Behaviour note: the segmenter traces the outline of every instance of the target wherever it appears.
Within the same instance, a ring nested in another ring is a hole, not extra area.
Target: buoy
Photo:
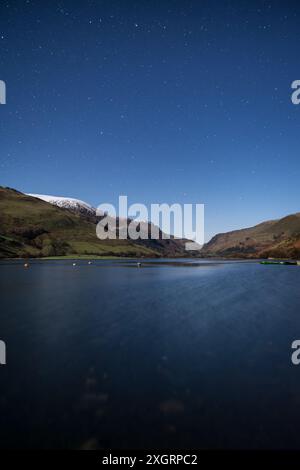
[[[29,268],[29,263],[25,263],[24,266],[25,268]]]
[[[76,266],[76,263],[73,263],[73,266]]]
[[[139,261],[137,264],[137,267],[141,267],[142,265]]]
[[[93,263],[90,261],[87,263],[90,265]]]

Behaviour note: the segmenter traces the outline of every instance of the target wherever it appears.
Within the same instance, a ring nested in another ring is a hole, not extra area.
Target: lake
[[[25,269],[22,261],[1,261],[0,266],[0,339],[6,342],[7,364],[0,367],[0,447],[5,448],[184,448],[189,449],[270,448],[300,449],[300,368],[291,363],[291,343],[300,337],[300,266],[263,266],[256,262],[189,261],[144,261],[140,269],[133,260],[98,260],[89,265],[87,260],[79,260],[74,268],[71,260],[45,261],[31,261],[29,269]]]

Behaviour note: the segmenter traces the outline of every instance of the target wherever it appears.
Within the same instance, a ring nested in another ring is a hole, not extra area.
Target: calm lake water
[[[87,261],[78,261],[74,268],[71,261],[35,261],[25,270],[21,261],[0,262],[0,338],[7,343],[7,365],[0,367],[0,447],[55,448],[300,448],[300,368],[291,364],[291,342],[300,337],[300,266],[265,266],[251,262],[198,262],[193,266],[157,261],[137,267],[135,261],[95,261],[90,267]]]

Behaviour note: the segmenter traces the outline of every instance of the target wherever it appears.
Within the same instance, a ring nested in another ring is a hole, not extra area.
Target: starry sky
[[[243,227],[300,210],[300,107],[291,103],[291,83],[300,77],[298,50],[300,38],[300,3],[295,1],[197,0],[134,0],[4,1],[0,2],[0,79],[7,83],[7,104],[0,106],[0,184],[28,192],[80,198],[96,206],[104,202],[116,204],[120,194],[128,195],[129,203],[205,203],[206,240],[216,233]]]

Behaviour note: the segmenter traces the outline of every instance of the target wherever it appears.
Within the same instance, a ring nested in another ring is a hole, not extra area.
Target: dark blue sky
[[[7,83],[7,105],[0,107],[0,184],[17,188],[22,191],[78,197],[96,205],[105,202],[116,203],[119,194],[127,194],[130,202],[204,203],[206,207],[206,227],[207,237],[217,232],[238,228],[299,211],[300,180],[300,107],[292,105],[290,87],[293,80],[300,79],[300,69],[298,53],[300,37],[300,3],[288,1],[160,1],[153,0],[63,1],[0,1],[0,78]]]

